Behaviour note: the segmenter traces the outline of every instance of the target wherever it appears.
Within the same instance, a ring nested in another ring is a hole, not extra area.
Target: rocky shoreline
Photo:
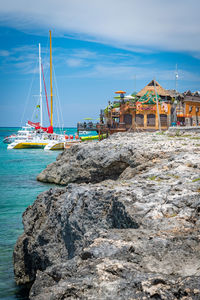
[[[164,134],[152,133],[136,133],[116,134],[103,141],[79,144],[65,150],[57,159],[38,175],[37,179],[41,181],[61,185],[39,195],[33,205],[27,208],[23,215],[24,233],[19,237],[14,250],[14,264],[15,278],[18,285],[31,284],[30,300],[87,299],[200,299],[200,144],[200,133],[179,133],[173,132]]]

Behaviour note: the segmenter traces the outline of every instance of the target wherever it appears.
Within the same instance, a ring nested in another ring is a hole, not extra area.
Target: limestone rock
[[[27,208],[23,216],[24,232],[16,244],[14,251],[15,278],[18,284],[33,283],[30,293],[30,300],[66,299],[200,299],[200,293],[200,172],[198,134],[194,137],[182,136],[170,137],[164,134],[146,133],[115,134],[107,140],[101,142],[77,145],[59,155],[56,162],[48,166],[38,177],[41,181],[58,183],[67,187],[52,189],[39,195],[33,205]]]

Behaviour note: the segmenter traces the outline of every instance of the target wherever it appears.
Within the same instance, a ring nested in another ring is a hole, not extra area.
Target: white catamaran
[[[47,104],[47,108],[50,122],[50,127],[43,127],[43,114],[42,91],[42,76],[41,71],[43,71],[41,59],[41,48],[39,43],[39,63],[40,85],[40,106],[39,104],[40,110],[40,122],[36,123],[28,121],[28,124],[19,131],[15,137],[13,142],[7,146],[8,149],[13,149],[36,148],[44,148],[44,150],[55,150],[64,149],[65,138],[65,134],[58,134],[54,133],[53,128],[53,102],[52,79],[52,51],[51,34],[50,30],[50,80],[51,102],[51,111],[49,112],[48,102],[46,90],[45,81],[44,82],[45,91]],[[43,74],[43,81],[44,79],[44,72]]]

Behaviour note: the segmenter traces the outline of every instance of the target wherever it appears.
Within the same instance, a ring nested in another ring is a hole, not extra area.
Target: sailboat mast
[[[42,104],[42,84],[41,69],[41,47],[39,42],[39,67],[40,83],[40,97],[39,95],[40,99],[40,125],[42,128],[43,124],[43,114],[42,109],[43,111]]]
[[[51,34],[51,30],[49,31],[50,35],[50,86],[51,92],[50,90],[51,94],[51,124],[49,125],[53,126],[53,99],[52,84],[52,47]]]

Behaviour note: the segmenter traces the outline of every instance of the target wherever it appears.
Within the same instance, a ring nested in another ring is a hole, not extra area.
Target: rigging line
[[[48,76],[48,68],[44,67],[47,65],[48,67],[48,62],[46,59],[46,63],[43,59],[43,61],[44,69],[43,67],[44,78],[48,78],[47,74]],[[45,107],[45,112],[47,112],[47,114],[45,114],[47,117],[48,111],[46,110],[48,110],[46,106]],[[48,92],[47,94],[47,100],[48,98]],[[46,85],[46,80],[45,83]]]
[[[39,104],[40,106],[40,99],[38,98],[37,97],[38,101],[37,99],[36,105],[33,112],[31,120],[32,118],[32,121],[35,114],[35,119],[37,119],[38,115],[37,108]],[[38,123],[38,120],[37,121]]]
[[[43,67],[44,74],[44,77],[47,78],[47,76],[49,65],[49,60],[48,56],[49,50],[49,36],[47,39],[46,47],[44,48],[45,50],[45,55],[43,60],[42,60],[43,62],[44,69]]]
[[[43,59],[42,57],[43,66],[44,78],[47,78],[47,69],[46,67],[48,59],[49,47],[48,48],[49,44],[49,37],[46,37],[44,41],[45,47],[40,48],[42,49],[42,53]],[[46,104],[43,109],[43,118],[47,121],[45,122],[50,122],[46,119],[48,119],[47,114],[48,116],[48,110]],[[46,40],[46,44],[45,42]]]
[[[59,114],[58,105],[56,105],[57,116],[58,122],[58,126],[60,132],[61,127],[60,124]]]
[[[49,60],[47,57],[49,52],[49,37],[47,38],[46,47],[44,48],[45,50],[45,55],[43,61],[45,66]]]
[[[59,96],[57,83],[55,71],[54,66],[53,67],[53,73],[55,84],[56,90],[56,94],[58,101],[58,108],[60,113],[62,125],[64,124],[64,121],[61,107],[60,98]],[[60,126],[62,129],[63,131],[63,126]]]
[[[64,124],[63,113],[62,112],[60,98],[58,91],[58,86],[56,78],[55,70],[53,66],[54,75],[55,79],[56,90],[57,92],[58,104],[59,108],[61,117],[61,121],[63,125]],[[62,127],[63,129],[63,126]]]
[[[56,94],[56,97],[53,98],[55,99],[55,98],[57,99],[56,108],[57,113],[58,127],[61,134],[60,118],[59,111],[58,98]],[[55,89],[57,94],[57,90],[56,85],[55,84]],[[53,76],[54,78],[54,73]],[[54,80],[55,82],[55,77]]]
[[[34,106],[34,110],[32,114],[31,119],[32,121],[34,119],[34,115],[36,115],[36,110],[37,106],[39,103],[39,98],[37,98],[36,106]]]
[[[36,116],[36,110],[38,103],[39,105],[40,98],[39,100],[39,96],[38,94],[36,103],[34,103],[34,108],[31,118],[31,120],[34,120],[34,116]],[[38,66],[38,61],[37,64]],[[32,95],[32,97],[33,97],[33,96]]]
[[[44,85],[46,100],[46,101],[48,113],[50,124],[51,122],[50,114],[48,100],[46,86],[45,81],[43,68],[43,64],[41,62],[42,72]]]
[[[30,97],[30,94],[32,89],[33,83],[35,79],[36,71],[36,67],[38,63],[38,60],[35,64],[34,71],[31,83],[29,88],[28,95],[26,99],[26,100],[23,112],[21,119],[21,125],[22,127],[22,123],[24,118],[25,112],[27,108]]]

